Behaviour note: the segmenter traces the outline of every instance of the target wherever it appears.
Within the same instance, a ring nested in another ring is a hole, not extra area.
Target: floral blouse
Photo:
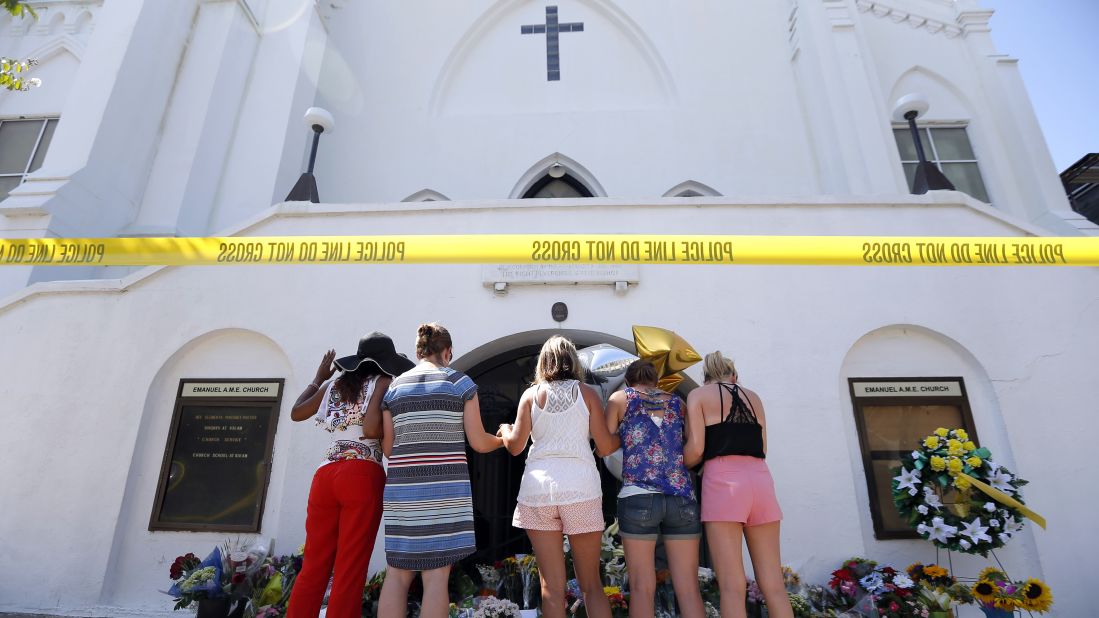
[[[382,455],[380,440],[360,438],[362,422],[378,377],[372,377],[363,384],[360,401],[356,403],[346,402],[334,388],[335,379],[329,384],[315,418],[315,423],[333,435],[333,441],[326,450],[324,464],[347,460],[364,460],[382,463]],[[349,428],[353,429],[348,433]]]
[[[632,388],[626,388],[627,403],[624,418],[619,428],[623,451],[623,467],[622,476],[624,485],[633,486],[660,493],[694,499],[693,485],[684,461],[685,432],[683,403],[679,397],[674,395],[670,398],[653,397]],[[663,420],[658,424],[651,416],[663,411]]]

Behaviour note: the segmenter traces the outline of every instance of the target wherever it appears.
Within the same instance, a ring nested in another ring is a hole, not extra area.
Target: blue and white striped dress
[[[390,566],[408,570],[429,570],[453,564],[475,552],[476,546],[463,417],[464,404],[476,394],[477,386],[468,376],[454,369],[420,365],[393,380],[383,400],[383,406],[391,412],[394,429],[394,443],[389,462],[383,503],[385,523],[385,546],[387,562]]]

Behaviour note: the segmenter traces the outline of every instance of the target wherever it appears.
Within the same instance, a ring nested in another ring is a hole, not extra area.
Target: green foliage
[[[33,87],[37,87],[41,83],[39,79],[35,78],[27,78],[26,74],[32,66],[36,65],[37,61],[33,59],[23,61],[12,59],[5,57],[0,57],[0,86],[8,90],[17,91],[26,91]]]
[[[37,14],[32,7],[26,4],[21,0],[0,0],[0,4],[12,15],[18,17],[25,15],[28,15],[34,18],[37,18]]]

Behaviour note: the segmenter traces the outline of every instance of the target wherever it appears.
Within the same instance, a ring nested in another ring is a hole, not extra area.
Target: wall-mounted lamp
[[[304,115],[304,123],[314,132],[307,172],[303,173],[286,198],[286,201],[307,201],[313,203],[319,203],[319,198],[316,180],[313,174],[320,136],[325,131],[331,132],[334,128],[334,117],[327,111],[318,107],[310,107]]]
[[[559,162],[555,161],[549,168],[547,172],[550,177],[555,179],[559,179],[565,176],[567,171],[565,167]]]
[[[929,101],[921,94],[909,94],[899,98],[894,107],[893,116],[896,121],[907,121],[918,156],[918,162],[913,182],[912,194],[925,194],[930,190],[955,190],[954,186],[946,177],[937,166],[927,160],[916,120],[927,112],[929,108]]]

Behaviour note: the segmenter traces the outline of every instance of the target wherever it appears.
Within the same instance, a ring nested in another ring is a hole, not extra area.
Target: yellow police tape
[[[1099,238],[1063,237],[889,237],[820,236],[649,235],[509,234],[499,235],[302,236],[202,238],[171,238],[0,239],[0,265],[82,265],[113,266],[259,264],[442,264],[446,263],[657,264],[813,265],[936,265],[1048,265],[1099,266]]]

